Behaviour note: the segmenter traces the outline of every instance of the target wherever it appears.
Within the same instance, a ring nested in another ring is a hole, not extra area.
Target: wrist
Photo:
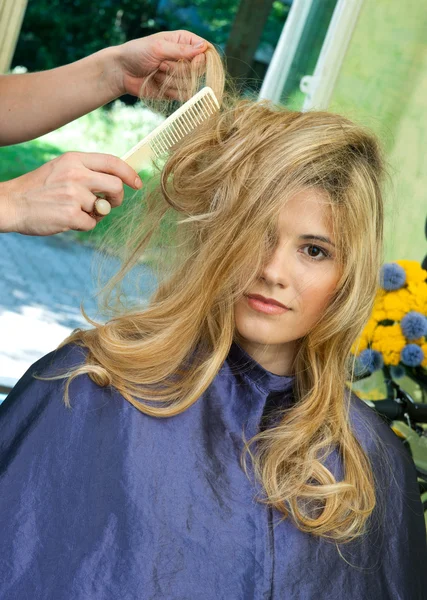
[[[121,63],[121,46],[112,46],[99,51],[95,55],[98,61],[101,85],[106,86],[112,101],[113,100],[125,94],[123,78],[123,69]]]
[[[0,233],[3,233],[16,231],[15,226],[15,215],[12,204],[10,182],[0,182]]]

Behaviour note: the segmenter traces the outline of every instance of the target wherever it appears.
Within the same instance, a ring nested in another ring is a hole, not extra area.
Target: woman
[[[255,102],[236,102],[205,123],[177,147],[162,169],[161,181],[130,221],[135,225],[122,272],[111,283],[112,290],[158,233],[158,225],[169,219],[164,276],[146,309],[135,307],[88,331],[75,331],[63,346],[31,367],[2,406],[2,529],[1,598],[72,599],[310,599],[314,598],[421,599],[427,584],[424,572],[427,557],[423,516],[413,465],[401,443],[368,407],[345,391],[350,372],[349,351],[371,312],[381,260],[383,209],[381,187],[384,167],[376,140],[366,131],[336,114],[291,112]],[[217,59],[211,51],[207,77]]]

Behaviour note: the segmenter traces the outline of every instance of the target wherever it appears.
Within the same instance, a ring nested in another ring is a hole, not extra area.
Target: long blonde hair
[[[375,505],[375,487],[371,464],[350,427],[346,381],[351,375],[350,348],[369,317],[378,283],[377,276],[382,259],[383,213],[381,186],[384,166],[377,140],[366,130],[339,115],[322,112],[294,112],[262,102],[231,99],[222,110],[178,144],[161,171],[160,180],[126,218],[133,224],[132,234],[126,244],[122,269],[109,283],[113,290],[155,240],[159,244],[159,230],[166,219],[169,224],[169,237],[162,247],[169,257],[163,264],[164,274],[146,308],[135,307],[87,331],[77,330],[63,343],[74,342],[88,348],[86,363],[63,376],[68,378],[65,399],[68,404],[68,386],[75,377],[85,373],[100,386],[112,385],[139,411],[155,417],[172,417],[188,409],[207,389],[221,367],[237,334],[234,319],[234,304],[256,282],[277,241],[276,221],[283,204],[296,192],[311,186],[325,191],[332,210],[341,275],[335,294],[322,318],[300,342],[295,362],[295,405],[282,413],[279,423],[260,432],[246,443],[241,464],[248,474],[246,457],[251,456],[255,476],[261,481],[266,494],[262,500],[290,518],[300,530],[344,543],[362,534]],[[206,78],[221,98],[223,82],[218,54],[210,48]],[[344,468],[343,481],[337,481],[323,462],[335,446],[339,448]]]

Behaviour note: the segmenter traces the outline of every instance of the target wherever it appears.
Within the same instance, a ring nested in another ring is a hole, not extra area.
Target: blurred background
[[[427,6],[418,0],[218,0],[102,0],[95,2],[73,0],[0,0],[0,73],[46,70],[69,63],[105,47],[164,30],[187,29],[216,44],[224,56],[228,70],[238,85],[241,94],[254,98],[267,98],[296,110],[326,109],[341,113],[371,128],[379,137],[385,147],[392,181],[387,187],[386,260],[404,259],[421,261],[427,252],[424,225],[427,214],[427,155],[425,151],[427,128]],[[31,238],[14,234],[0,235],[0,268],[3,276],[0,296],[0,379],[4,384],[17,378],[39,357],[52,349],[74,328],[84,323],[78,310],[83,299],[90,315],[96,312],[90,266],[103,233],[126,206],[126,200],[123,206],[104,219],[94,232],[61,234],[50,238]],[[133,98],[126,96],[58,130],[31,142],[0,148],[0,181],[11,179],[37,167],[53,157],[70,150],[108,152],[121,156],[162,120]],[[148,258],[141,266],[147,299],[153,282]]]

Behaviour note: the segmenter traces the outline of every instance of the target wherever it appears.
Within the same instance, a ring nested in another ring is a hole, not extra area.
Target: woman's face
[[[335,253],[330,209],[321,190],[306,189],[292,197],[283,208],[279,216],[278,227],[279,241],[269,262],[265,266],[257,282],[235,306],[235,319],[239,342],[246,351],[266,369],[280,375],[290,374],[295,353],[297,340],[303,337],[321,317],[333,294],[340,275]],[[287,308],[282,308],[261,302],[254,295],[277,301]]]

